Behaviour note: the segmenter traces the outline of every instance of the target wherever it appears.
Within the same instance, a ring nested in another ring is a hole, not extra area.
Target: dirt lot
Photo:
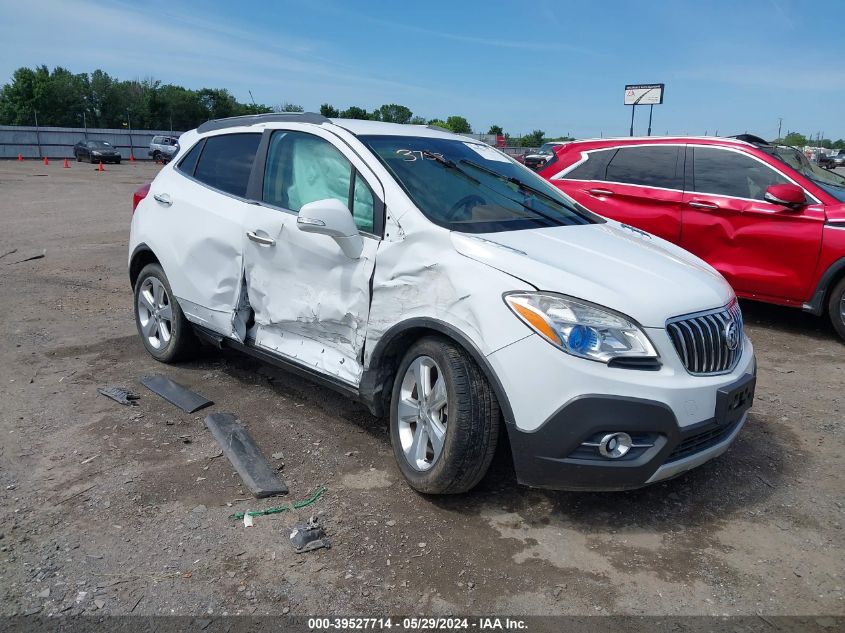
[[[748,425],[727,455],[679,479],[631,493],[595,494],[542,492],[517,486],[506,459],[499,459],[492,474],[470,495],[441,499],[419,496],[405,485],[393,461],[385,423],[350,401],[283,372],[235,354],[208,352],[201,360],[176,367],[161,367],[145,353],[135,333],[126,264],[131,191],[157,172],[151,164],[109,166],[100,174],[91,165],[0,162],[0,254],[17,248],[0,262],[0,615],[94,611],[113,614],[505,613],[520,614],[845,614],[843,538],[843,422],[845,418],[845,349],[826,322],[795,311],[753,304],[743,305],[760,366],[757,400]],[[212,411],[234,411],[245,422],[267,456],[280,451],[291,500],[306,498],[319,483],[329,487],[324,498],[298,513],[259,518],[251,530],[228,517],[233,511],[273,506],[279,501],[251,499],[202,422],[205,412],[187,416],[138,385],[141,375],[160,370],[217,402]],[[298,556],[290,551],[286,527],[319,512],[333,540],[333,548]],[[95,393],[104,384],[127,385],[142,396],[138,408],[123,407]],[[45,250],[45,258],[16,263]]]

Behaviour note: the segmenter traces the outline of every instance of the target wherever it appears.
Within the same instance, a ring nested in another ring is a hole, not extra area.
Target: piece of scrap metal
[[[268,462],[242,423],[231,413],[220,412],[207,415],[205,419],[206,424],[223,451],[254,496],[260,498],[284,494],[288,493],[288,487],[278,476],[277,472]]]
[[[192,413],[214,404],[212,401],[188,389],[165,376],[160,374],[141,377],[140,383],[172,404],[178,407],[187,413]]]
[[[120,386],[108,385],[110,386],[99,387],[97,390],[100,394],[109,398],[123,405],[130,406],[137,406],[137,401],[139,396],[130,390]]]
[[[303,553],[321,548],[331,548],[331,541],[327,536],[317,517],[313,516],[306,522],[296,523],[292,528],[289,536],[290,542],[296,553]]]

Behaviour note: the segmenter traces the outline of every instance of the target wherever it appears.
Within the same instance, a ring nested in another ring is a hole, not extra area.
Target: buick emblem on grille
[[[733,351],[737,349],[739,342],[739,338],[740,336],[738,327],[736,321],[732,320],[726,324],[725,329],[726,344],[729,350]]]

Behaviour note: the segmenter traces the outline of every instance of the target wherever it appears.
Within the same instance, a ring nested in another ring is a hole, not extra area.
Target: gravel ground
[[[135,333],[126,259],[131,192],[157,172],[152,164],[109,165],[103,173],[75,163],[68,169],[52,164],[0,162],[0,256],[0,278],[0,615],[75,613],[187,615],[340,613],[683,614],[843,615],[843,419],[845,415],[845,349],[826,322],[796,311],[748,303],[742,307],[760,361],[757,400],[746,428],[726,455],[678,479],[635,492],[595,494],[536,491],[516,485],[507,454],[498,456],[491,474],[470,494],[446,498],[421,497],[405,485],[393,461],[385,422],[343,397],[243,356],[210,351],[195,362],[164,368],[146,354]],[[308,509],[256,519],[253,529],[229,518],[234,511],[269,507],[279,500],[253,500],[201,421],[208,411],[236,411],[267,456],[279,467],[295,501],[325,483],[327,494]],[[138,385],[141,375],[160,371],[216,401],[213,409],[186,415]],[[334,547],[297,556],[289,547],[286,528],[314,513],[322,517]],[[97,394],[97,386],[124,385],[142,395],[138,407],[123,407]]]

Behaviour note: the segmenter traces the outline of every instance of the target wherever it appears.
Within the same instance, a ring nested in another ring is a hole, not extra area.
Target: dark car
[[[826,155],[820,156],[818,162],[819,166],[829,169],[845,166],[845,150],[841,150],[836,154]]]
[[[119,164],[121,161],[121,156],[118,150],[108,142],[96,140],[79,141],[74,147],[73,152],[78,163],[85,160],[91,163],[101,162],[104,163],[114,163]]]

